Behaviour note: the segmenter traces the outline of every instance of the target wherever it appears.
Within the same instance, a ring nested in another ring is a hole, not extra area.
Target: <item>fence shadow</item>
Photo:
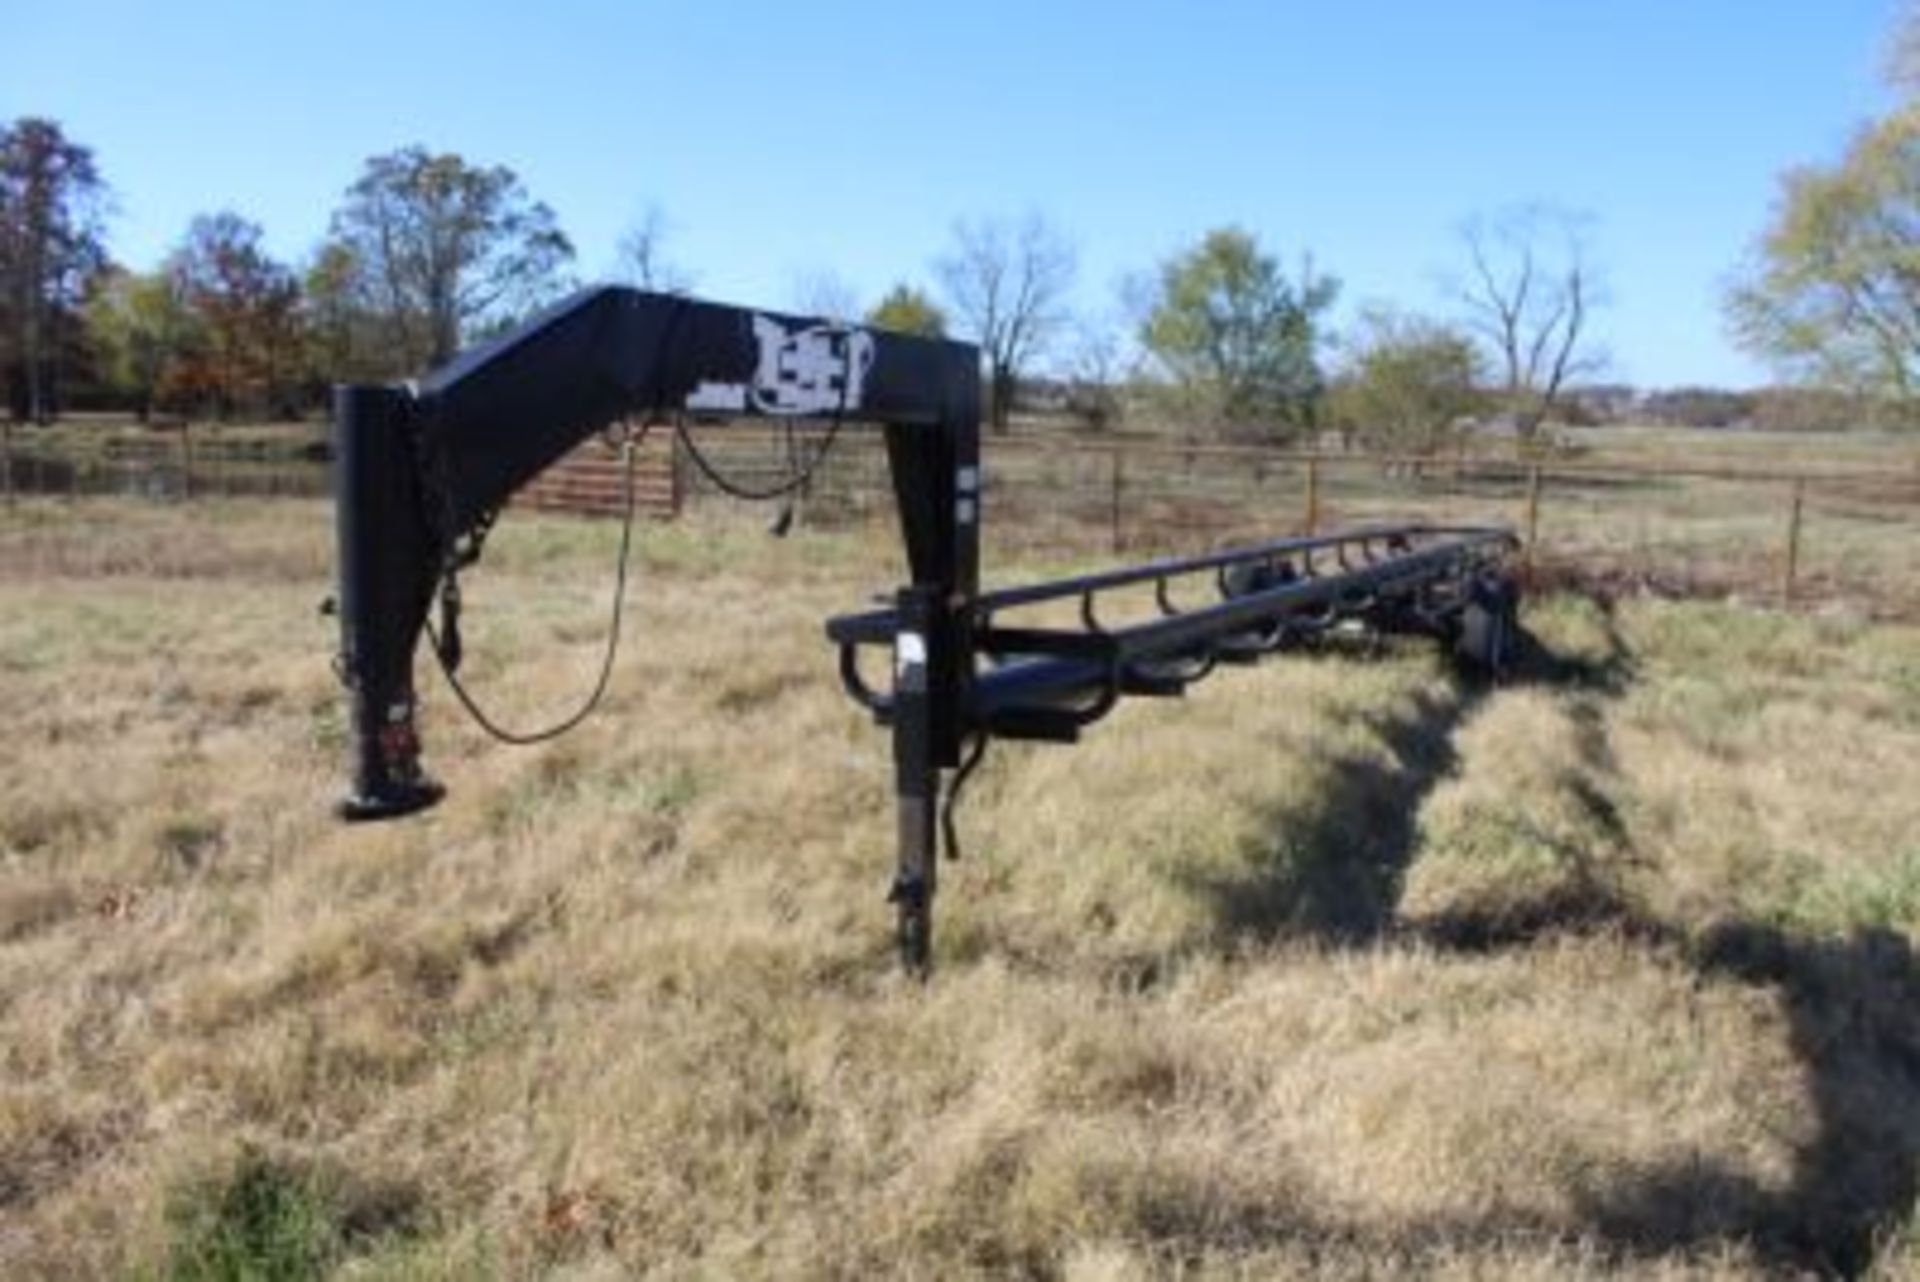
[[[1238,878],[1203,885],[1221,938],[1304,936],[1347,947],[1393,938],[1448,953],[1475,955],[1532,948],[1568,936],[1604,934],[1670,956],[1703,983],[1726,982],[1772,991],[1785,1014],[1790,1051],[1803,1069],[1812,1117],[1784,1184],[1701,1156],[1648,1167],[1570,1191],[1583,1238],[1615,1257],[1632,1261],[1738,1244],[1783,1273],[1858,1276],[1920,1197],[1920,962],[1903,934],[1867,927],[1843,937],[1811,937],[1766,922],[1735,919],[1688,927],[1654,918],[1633,906],[1599,874],[1579,876],[1534,903],[1489,914],[1466,910],[1406,922],[1396,919],[1400,885],[1417,846],[1419,804],[1459,764],[1453,736],[1490,692],[1458,684],[1416,700],[1412,713],[1372,722],[1388,754],[1336,762],[1315,812],[1286,816],[1287,838]],[[1569,692],[1585,753],[1608,754],[1600,702],[1623,693],[1635,679],[1635,659],[1604,609],[1607,649],[1597,657],[1560,656],[1533,641],[1523,658],[1517,680]],[[1498,1215],[1493,1223],[1411,1226],[1408,1242],[1479,1241],[1555,1232],[1554,1226]],[[1629,835],[1617,814],[1598,816],[1623,844]],[[1365,1236],[1353,1228],[1332,1230],[1342,1237]]]

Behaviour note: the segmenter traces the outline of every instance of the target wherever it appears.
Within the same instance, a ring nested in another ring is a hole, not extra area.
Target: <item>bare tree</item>
[[[1571,379],[1596,372],[1605,362],[1589,345],[1592,310],[1600,300],[1599,283],[1586,253],[1582,218],[1541,207],[1527,207],[1487,219],[1475,217],[1460,231],[1470,260],[1469,274],[1458,292],[1468,311],[1467,324],[1489,349],[1499,379],[1502,405],[1523,441],[1531,441],[1558,404]]]
[[[858,292],[850,283],[830,269],[801,272],[794,279],[790,292],[792,304],[798,313],[840,322],[851,322],[859,319],[863,311]]]
[[[1065,362],[1068,375],[1067,408],[1089,431],[1104,431],[1117,425],[1124,412],[1123,385],[1128,375],[1127,356],[1119,324],[1105,318],[1083,317],[1073,326],[1070,354]]]
[[[1920,90],[1920,0],[1903,0],[1884,53],[1884,68],[1887,79],[1898,89],[1910,95]]]
[[[935,262],[936,272],[962,330],[980,344],[990,378],[989,419],[996,431],[1007,429],[1016,381],[1068,319],[1064,298],[1076,274],[1076,253],[1070,241],[1035,213],[1016,224],[1002,219],[956,224],[953,252]]]
[[[685,294],[692,288],[694,277],[669,258],[663,250],[669,231],[668,220],[658,204],[650,204],[620,237],[617,247],[617,275],[640,289],[667,294]]]

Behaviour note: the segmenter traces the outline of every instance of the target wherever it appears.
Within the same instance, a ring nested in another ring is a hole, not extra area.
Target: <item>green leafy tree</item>
[[[351,247],[336,241],[323,244],[308,263],[302,277],[305,317],[305,375],[314,392],[334,383],[375,381],[394,372],[390,355],[380,352],[383,328],[376,302],[369,295],[367,275]]]
[[[1348,368],[1335,389],[1335,416],[1344,431],[1374,449],[1427,454],[1445,447],[1460,421],[1480,407],[1483,362],[1472,336],[1459,328],[1426,317],[1374,310],[1363,316]]]
[[[912,286],[901,283],[895,285],[881,301],[867,313],[866,322],[875,327],[902,333],[932,338],[945,338],[947,331],[947,320],[945,314],[926,293]]]
[[[331,236],[359,277],[354,290],[372,304],[381,325],[387,370],[396,374],[446,362],[471,337],[494,330],[550,300],[570,285],[563,271],[575,254],[550,207],[533,199],[510,168],[473,166],[457,154],[436,154],[416,145],[370,159],[332,219]]]
[[[56,408],[61,336],[80,307],[87,282],[106,262],[101,232],[108,193],[89,149],[67,138],[56,122],[26,116],[0,128],[0,378],[4,378],[12,413],[40,422],[50,420]]]
[[[1185,410],[1212,419],[1231,436],[1281,438],[1313,424],[1325,389],[1318,358],[1320,318],[1337,296],[1338,282],[1304,265],[1298,280],[1288,277],[1275,258],[1263,252],[1253,235],[1235,226],[1210,231],[1196,246],[1165,261],[1148,290],[1141,342],[1175,384]]]
[[[1898,401],[1911,401],[1920,379],[1920,106],[1908,106],[1860,132],[1835,166],[1799,168],[1786,175],[1776,217],[1762,238],[1752,261],[1731,287],[1726,302],[1731,329],[1743,348],[1773,363],[1788,378]]]
[[[132,402],[141,421],[145,422],[166,394],[197,339],[197,326],[174,273],[164,270],[142,274],[111,266],[100,277],[87,304],[87,328],[100,357],[108,383],[118,393]]]

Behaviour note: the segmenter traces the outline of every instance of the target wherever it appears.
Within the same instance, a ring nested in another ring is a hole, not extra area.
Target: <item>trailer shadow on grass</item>
[[[1650,917],[1601,886],[1494,918],[1464,913],[1422,920],[1402,933],[1444,952],[1476,954],[1521,950],[1571,935],[1606,935],[1648,948],[1690,970],[1699,982],[1729,982],[1776,992],[1787,1021],[1789,1049],[1804,1070],[1812,1117],[1809,1138],[1795,1148],[1784,1186],[1698,1155],[1573,1191],[1572,1199],[1591,1236],[1622,1257],[1647,1257],[1726,1244],[1743,1244],[1770,1267],[1792,1272],[1856,1277],[1871,1267],[1876,1250],[1913,1210],[1920,1187],[1920,965],[1906,936],[1880,927],[1861,928],[1844,937],[1806,937],[1770,924],[1731,919],[1690,931]]]
[[[1209,905],[1220,941],[1302,935],[1337,944],[1362,944],[1392,930],[1404,875],[1416,852],[1420,803],[1459,766],[1455,734],[1499,687],[1458,677],[1441,688],[1415,691],[1411,706],[1364,717],[1379,751],[1336,758],[1327,766],[1310,813],[1294,808],[1273,818],[1274,842],[1254,854],[1246,871],[1190,885]],[[1558,655],[1524,632],[1519,657],[1506,685],[1542,686],[1579,695],[1572,708],[1590,751],[1604,751],[1596,701],[1620,695],[1634,680],[1635,659],[1608,610],[1602,610],[1605,652],[1595,657]],[[1589,799],[1602,826],[1618,827],[1619,821],[1601,797]]]
[[[1698,1155],[1568,1191],[1578,1237],[1627,1262],[1730,1246],[1752,1252],[1766,1268],[1854,1277],[1873,1266],[1875,1252],[1913,1211],[1920,1189],[1920,963],[1904,934],[1866,927],[1845,936],[1806,936],[1767,922],[1732,919],[1688,926],[1649,917],[1599,875],[1576,875],[1539,901],[1484,914],[1469,909],[1405,922],[1396,915],[1400,887],[1418,842],[1417,815],[1423,800],[1459,764],[1453,736],[1490,693],[1457,684],[1446,692],[1423,694],[1412,711],[1372,723],[1387,753],[1336,762],[1313,814],[1288,816],[1286,842],[1248,877],[1204,886],[1221,939],[1308,937],[1346,948],[1394,940],[1459,956],[1525,950],[1571,936],[1605,935],[1660,954],[1704,983],[1735,983],[1777,993],[1787,1023],[1789,1048],[1804,1070],[1812,1115],[1808,1138],[1795,1149],[1785,1184]],[[1595,661],[1558,656],[1533,643],[1519,679],[1568,693],[1585,755],[1608,753],[1600,702],[1624,692],[1634,680],[1634,659],[1608,618],[1609,652]],[[1566,1234],[1569,1226],[1498,1215],[1489,1223],[1416,1224],[1397,1236],[1401,1246]],[[1600,828],[1625,847],[1629,834],[1605,797],[1584,798]],[[1366,1230],[1301,1222],[1295,1226],[1306,1237],[1362,1238]]]

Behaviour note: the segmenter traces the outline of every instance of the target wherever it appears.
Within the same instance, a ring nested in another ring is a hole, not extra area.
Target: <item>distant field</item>
[[[1303,657],[1217,675],[1182,703],[1126,706],[1076,749],[997,747],[960,815],[967,856],[944,873],[936,977],[924,989],[895,972],[883,896],[892,850],[888,742],[841,697],[819,623],[894,581],[890,530],[766,536],[717,510],[643,534],[629,636],[605,713],[551,747],[515,752],[481,739],[423,668],[429,757],[453,790],[439,811],[400,826],[345,829],[329,820],[345,746],[340,694],[328,669],[328,507],[304,500],[158,505],[33,500],[0,517],[0,1276],[606,1277],[1693,1277],[1920,1271],[1920,628],[1703,603],[1542,599],[1528,613],[1545,647],[1519,683],[1488,693],[1461,687],[1423,646]],[[508,721],[535,722],[572,703],[593,674],[616,530],[514,513],[468,584],[471,684]]]
[[[1601,428],[1560,429],[1558,434],[1585,457],[1601,462],[1711,464],[1781,470],[1820,469],[1867,469],[1920,473],[1920,433],[1867,430],[1826,433],[1683,428],[1648,426],[1612,426]]]

